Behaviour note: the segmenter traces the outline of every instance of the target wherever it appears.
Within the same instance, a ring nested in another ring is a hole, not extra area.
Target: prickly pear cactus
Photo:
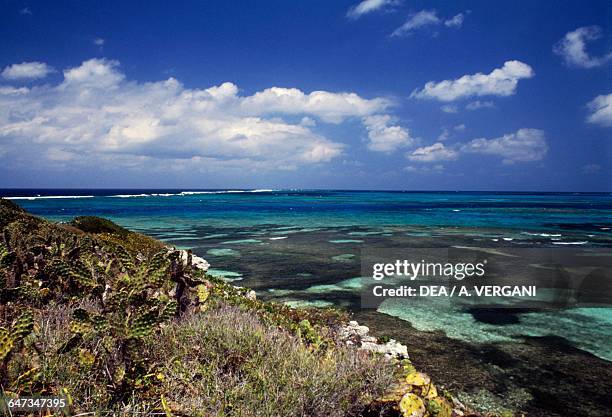
[[[406,393],[402,398],[399,404],[400,411],[403,417],[421,417],[425,416],[426,410],[423,400],[416,395],[412,393]]]
[[[0,328],[0,361],[4,361],[11,351],[13,349],[14,341],[10,336],[10,331],[4,328]]]
[[[123,397],[134,390],[144,390],[162,380],[151,375],[161,375],[142,349],[144,342],[175,317],[191,309],[195,310],[208,301],[208,289],[204,273],[190,266],[190,255],[184,260],[179,251],[172,251],[156,241],[123,229],[111,222],[90,217],[69,226],[53,224],[29,215],[0,198],[0,342],[0,385],[17,390],[27,390],[38,384],[38,389],[47,389],[37,369],[40,359],[36,343],[35,316],[49,304],[61,305],[72,311],[69,326],[71,335],[61,342],[55,354],[73,356],[73,364],[87,370],[88,374],[102,386],[111,388],[114,401],[121,401]],[[24,305],[30,306],[30,310],[22,311]]]

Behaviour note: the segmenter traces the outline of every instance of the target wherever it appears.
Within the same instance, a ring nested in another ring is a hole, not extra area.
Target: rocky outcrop
[[[192,252],[187,250],[180,250],[180,258],[183,262],[186,265],[190,264],[191,266],[204,272],[208,271],[210,264],[204,259],[198,256],[192,254]]]
[[[356,321],[351,321],[341,328],[339,334],[341,341],[348,346],[352,346],[361,349],[385,355],[386,357],[398,359],[408,359],[407,346],[402,344],[395,340],[391,339],[385,342],[381,342],[376,338],[369,335],[369,327],[361,325]]]

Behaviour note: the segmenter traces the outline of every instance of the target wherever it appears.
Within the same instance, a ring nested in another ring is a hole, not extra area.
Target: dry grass
[[[162,394],[175,413],[182,415],[205,416],[343,416],[358,415],[393,382],[394,365],[380,357],[342,347],[334,347],[321,351],[314,351],[285,330],[263,323],[253,313],[225,305],[203,313],[197,313],[172,322],[148,340],[143,354],[152,363],[160,364],[155,371],[160,377],[154,390],[136,391],[121,403],[111,404],[107,388],[96,379],[78,359],[78,349],[63,353],[56,353],[70,336],[69,323],[73,309],[59,306],[47,309],[38,317],[39,333],[36,341],[41,352],[39,359],[43,385],[66,388],[74,401],[74,411],[160,411]],[[95,353],[99,361],[109,360],[114,352],[104,352],[104,346],[83,342],[82,346]]]
[[[342,348],[334,348],[322,353],[313,352],[287,333],[264,325],[251,314],[232,307],[224,307],[203,315],[194,315],[166,328],[160,337],[150,346],[152,355],[159,362],[165,363],[165,390],[169,402],[187,412],[201,415],[274,416],[337,416],[358,415],[371,400],[380,395],[391,382],[393,374],[393,365],[381,358],[373,358],[368,354]]]

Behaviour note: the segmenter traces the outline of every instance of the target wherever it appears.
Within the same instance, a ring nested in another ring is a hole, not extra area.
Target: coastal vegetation
[[[161,413],[170,416],[360,416],[451,417],[470,413],[447,392],[437,389],[427,375],[417,372],[407,358],[397,359],[376,352],[379,344],[391,343],[387,337],[369,341],[370,350],[358,349],[359,337],[373,339],[365,333],[352,335],[349,342],[342,339],[349,318],[348,313],[331,309],[293,309],[283,305],[259,301],[250,290],[234,286],[206,274],[205,261],[103,219],[79,216],[70,223],[55,224],[31,215],[9,201],[0,199],[0,373],[2,394],[6,399],[38,395],[66,398],[67,406],[59,413],[70,414],[95,411]],[[351,322],[357,333],[363,327]]]

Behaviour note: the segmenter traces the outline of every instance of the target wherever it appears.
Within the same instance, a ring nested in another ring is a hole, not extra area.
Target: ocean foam
[[[262,241],[261,240],[253,239],[241,239],[239,240],[234,240],[221,242],[221,244],[253,244],[262,243]]]
[[[574,242],[552,242],[552,244],[557,245],[583,245],[588,243],[588,241],[576,241]]]
[[[11,200],[28,200],[49,199],[74,199],[89,198],[93,198],[96,196],[91,195],[75,196],[77,195],[73,196],[25,196],[7,197],[3,197],[4,199]]]

